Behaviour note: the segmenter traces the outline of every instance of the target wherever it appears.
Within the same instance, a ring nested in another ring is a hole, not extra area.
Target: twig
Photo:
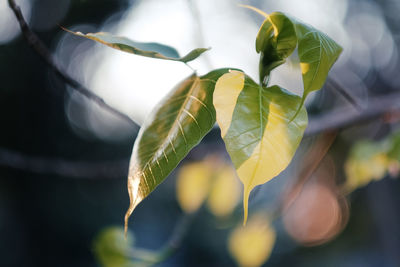
[[[205,44],[204,31],[202,25],[199,11],[196,4],[194,0],[188,0],[187,2],[189,6],[191,12],[196,24],[197,32],[196,37],[197,35],[197,40],[199,47],[207,47]],[[212,64],[210,59],[208,53],[207,53],[202,56],[205,60],[205,62],[210,69],[212,69]]]
[[[164,261],[174,254],[180,247],[183,239],[186,235],[188,231],[190,226],[198,212],[193,213],[186,213],[182,215],[182,216],[175,226],[173,231],[168,242],[159,250],[151,250],[138,248],[134,248],[127,253],[126,256],[132,259],[135,264],[142,264],[142,266],[151,266],[156,265]]]
[[[130,117],[107,104],[103,99],[96,95],[91,91],[83,86],[75,80],[60,68],[55,62],[51,54],[48,49],[35,33],[31,31],[24,18],[21,12],[20,7],[16,4],[14,0],[8,0],[9,7],[11,8],[15,15],[17,19],[23,34],[28,43],[44,61],[48,64],[63,81],[68,84],[74,89],[101,107],[122,120],[127,122],[133,127],[137,127],[137,125]]]
[[[57,159],[52,159],[40,157],[29,156],[13,151],[4,148],[0,148],[0,166],[3,166],[15,169],[27,171],[39,174],[58,175],[66,177],[75,178],[97,179],[106,178],[119,178],[126,177],[127,173],[126,172],[129,161],[128,159],[116,161],[96,162],[80,162]]]
[[[337,130],[333,131],[323,132],[318,138],[316,142],[312,147],[310,151],[305,155],[305,159],[303,162],[302,167],[299,174],[299,179],[296,180],[297,185],[305,183],[312,175],[317,169],[328,152],[330,148],[334,142],[338,134]]]
[[[328,76],[327,83],[328,87],[332,88],[333,89],[337,92],[346,100],[351,104],[360,112],[362,112],[364,109],[354,97],[350,95],[346,89],[341,86],[338,82],[333,79],[329,77]]]

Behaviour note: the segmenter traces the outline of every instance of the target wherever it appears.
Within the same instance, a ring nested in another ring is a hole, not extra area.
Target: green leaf
[[[287,57],[291,56],[297,45],[297,39],[295,26],[287,16],[279,12],[275,12],[267,16],[258,33],[256,39],[256,51],[261,54],[260,59],[259,72],[260,70],[260,80],[263,82],[273,69],[282,64],[285,63]]]
[[[212,128],[215,123],[215,111],[212,98],[216,81],[220,76],[229,71],[228,69],[220,69],[211,72],[204,76],[200,77],[194,74],[177,85],[158,105],[144,123],[134,144],[133,152],[131,158],[128,177],[128,190],[130,198],[130,205],[125,217],[125,227],[127,227],[128,219],[135,207],[161,183],[195,145],[196,146],[202,139]]]
[[[305,99],[310,92],[321,89],[325,82],[329,71],[338,58],[342,51],[342,49],[338,44],[325,34],[310,26],[297,21],[295,22],[298,41],[298,52],[302,74],[304,87],[303,100]]]
[[[124,230],[119,227],[109,227],[102,230],[96,237],[94,241],[94,249],[95,255],[97,259],[101,264],[101,266],[110,267],[123,267],[134,266],[131,261],[130,256],[130,251],[132,250],[134,242],[134,238],[133,234],[129,232],[126,239],[124,239]]]
[[[305,99],[310,92],[321,89],[326,80],[329,71],[338,58],[342,51],[341,47],[327,35],[312,27],[280,12],[275,12],[267,16],[258,33],[256,40],[256,51],[261,54],[259,67],[260,79],[264,85],[271,70],[284,63],[287,57],[291,56],[297,45],[303,80],[304,90],[301,105],[303,104]]]
[[[186,63],[195,59],[210,48],[198,48],[191,51],[186,55],[181,58],[179,54],[174,48],[169,46],[157,43],[142,43],[133,41],[125,37],[115,36],[109,33],[101,32],[84,34],[80,32],[74,32],[67,29],[63,28],[64,30],[77,36],[78,36],[93,40],[113,48],[119,50],[138,55],[146,57],[161,59],[165,60],[180,61]]]
[[[248,198],[250,193],[253,188],[270,180],[277,175],[288,166],[301,140],[307,124],[307,112],[303,106],[298,115],[291,121],[301,101],[300,97],[296,96],[277,86],[266,88],[260,86],[242,72],[238,71],[231,71],[218,79],[215,89],[213,102],[216,110],[217,121],[221,129],[221,135],[224,140],[227,150],[238,173],[240,179],[244,185],[244,222],[247,218]]]

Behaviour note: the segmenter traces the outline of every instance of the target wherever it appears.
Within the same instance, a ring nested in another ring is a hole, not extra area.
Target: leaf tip
[[[143,197],[139,192],[140,179],[140,175],[137,174],[133,175],[130,174],[128,177],[128,185],[127,185],[130,202],[129,207],[125,215],[124,222],[124,228],[125,238],[127,235],[129,218],[136,207],[141,201]]]
[[[265,17],[266,19],[268,16],[268,14],[261,10],[255,7],[249,5],[243,4],[238,4],[239,7],[246,8],[252,10]]]
[[[247,221],[248,217],[248,202],[249,198],[250,190],[247,186],[245,186],[243,196],[243,207],[244,215],[243,222],[243,226],[246,226]]]

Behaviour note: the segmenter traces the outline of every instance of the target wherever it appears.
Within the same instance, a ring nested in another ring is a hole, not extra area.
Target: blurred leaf
[[[124,229],[120,227],[110,227],[101,231],[95,239],[94,242],[94,250],[96,258],[100,262],[102,266],[109,267],[124,267],[133,266],[128,255],[134,243],[134,239],[133,235],[129,232],[125,241],[124,234]]]
[[[234,169],[230,166],[226,165],[218,172],[212,185],[209,197],[207,202],[209,210],[216,216],[224,217],[232,213],[240,198],[241,193],[240,191],[239,182],[237,181]]]
[[[215,87],[213,102],[217,116],[217,121],[221,129],[221,135],[225,141],[226,147],[241,180],[244,185],[244,224],[247,219],[248,202],[249,194],[254,187],[264,183],[276,176],[288,166],[303,136],[307,123],[307,112],[303,106],[298,116],[291,121],[301,101],[300,97],[296,96],[277,86],[266,88],[260,86],[242,72],[238,71],[232,71],[220,77]]]
[[[262,81],[269,75],[271,70],[284,63],[285,63],[287,57],[291,56],[297,45],[297,39],[295,27],[290,19],[285,14],[278,12],[274,12],[267,16],[258,33],[256,39],[256,52],[261,53],[259,69],[260,73],[260,80]]]
[[[388,152],[388,156],[393,159],[399,161],[400,161],[400,132],[395,132],[397,133],[393,133],[389,138],[390,138],[390,146],[391,146]]]
[[[257,215],[259,216],[253,216],[246,227],[238,227],[230,234],[228,242],[229,251],[238,264],[239,266],[248,267],[257,267],[263,265],[268,259],[273,249],[276,238],[276,234],[273,228],[270,226],[267,218]]]
[[[211,72],[204,76],[200,77],[194,74],[179,84],[158,104],[144,123],[135,141],[130,163],[128,178],[128,190],[130,198],[130,205],[125,218],[126,228],[128,219],[134,208],[162,182],[195,145],[197,145],[207,133],[211,130],[215,123],[215,111],[212,102],[212,98],[216,80],[222,75],[228,71],[228,69],[220,69]]]
[[[364,186],[374,180],[378,180],[384,177],[387,171],[389,160],[386,154],[387,148],[386,144],[382,142],[360,141],[353,146],[348,159],[345,164],[346,181],[345,186],[345,190],[349,193],[360,187]]]
[[[187,213],[191,213],[196,211],[202,204],[208,195],[213,171],[212,166],[206,161],[200,162],[187,164],[181,167],[179,171],[177,182],[177,196],[178,202],[183,210]]]
[[[119,50],[138,55],[146,57],[161,59],[165,60],[180,61],[186,63],[195,59],[210,48],[198,48],[191,51],[185,56],[181,57],[175,49],[169,46],[157,43],[142,43],[133,41],[125,37],[115,36],[109,33],[101,32],[84,34],[80,32],[74,32],[67,29],[63,28],[65,30],[77,36],[78,36],[93,40],[113,48]]]

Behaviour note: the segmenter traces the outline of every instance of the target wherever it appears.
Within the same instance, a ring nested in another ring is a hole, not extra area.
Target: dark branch
[[[104,162],[77,162],[65,160],[44,158],[43,157],[29,156],[13,151],[4,148],[0,148],[0,166],[2,166],[20,170],[28,171],[32,173],[54,175],[59,175],[64,177],[93,179],[110,178],[125,178],[127,175],[126,171],[128,168],[128,159],[125,160]]]
[[[331,88],[337,92],[346,100],[352,105],[360,112],[364,111],[362,106],[353,96],[349,94],[347,90],[341,86],[338,82],[333,79],[329,77],[328,77],[326,85]]]
[[[335,110],[317,117],[311,118],[305,133],[306,136],[314,135],[331,130],[340,130],[360,123],[369,121],[400,110],[400,93],[393,93],[388,95],[372,98],[369,102],[368,106],[361,112],[349,107]]]
[[[35,33],[31,31],[24,18],[21,12],[20,7],[16,4],[14,0],[8,0],[8,4],[13,11],[17,19],[24,37],[28,43],[44,61],[48,64],[50,68],[54,70],[58,77],[60,77],[65,83],[69,84],[72,88],[100,106],[102,108],[131,125],[134,127],[137,127],[137,125],[130,117],[107,104],[103,99],[96,95],[91,91],[83,86],[78,82],[71,77],[58,66],[53,59],[51,54],[48,49]]]

